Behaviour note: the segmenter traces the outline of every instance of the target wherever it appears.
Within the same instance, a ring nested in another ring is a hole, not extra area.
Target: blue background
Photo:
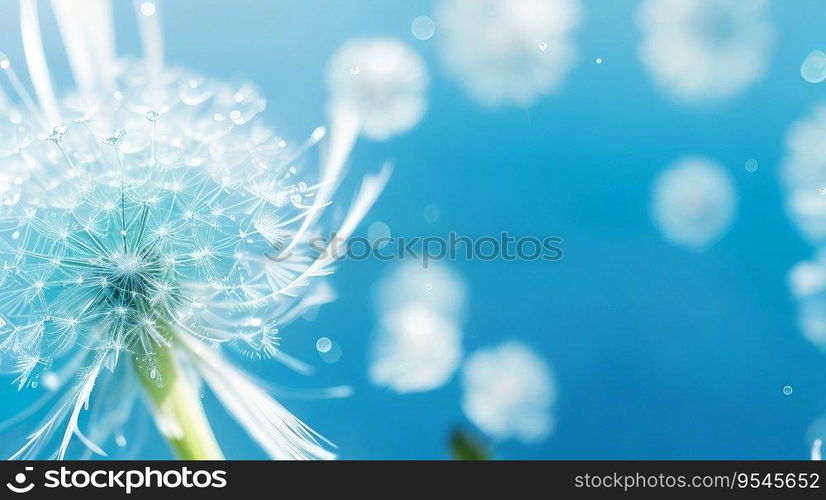
[[[807,426],[826,411],[826,356],[801,336],[784,276],[790,266],[814,253],[786,219],[777,173],[787,128],[821,100],[825,87],[804,82],[799,67],[809,50],[826,48],[826,4],[816,0],[774,1],[771,11],[778,33],[768,72],[737,99],[707,109],[677,105],[658,92],[635,52],[640,35],[633,21],[637,1],[584,1],[584,21],[573,35],[580,57],[561,90],[530,109],[488,110],[477,106],[447,77],[437,58],[437,38],[419,42],[409,31],[413,17],[433,14],[433,2],[422,0],[172,1],[161,4],[169,62],[217,76],[244,76],[258,82],[270,99],[265,118],[284,136],[299,140],[324,121],[324,66],[331,53],[351,36],[391,35],[410,43],[427,61],[433,80],[428,114],[417,130],[385,144],[360,141],[353,158],[352,175],[343,192],[352,192],[360,173],[373,171],[390,156],[397,167],[388,188],[361,229],[378,220],[388,223],[396,236],[446,235],[450,230],[475,237],[507,231],[518,236],[562,235],[565,258],[559,263],[457,262],[454,267],[465,277],[470,293],[465,345],[467,351],[517,337],[536,349],[552,366],[559,388],[556,432],[541,444],[498,443],[495,449],[500,458],[631,459],[787,459],[808,457]],[[272,363],[250,363],[256,372],[284,386],[305,387],[351,384],[356,394],[345,400],[285,400],[287,407],[338,444],[342,458],[447,458],[446,437],[456,424],[472,428],[461,413],[459,379],[431,393],[400,396],[372,386],[366,376],[369,339],[376,320],[369,291],[390,265],[369,261],[344,263],[332,281],[341,299],[323,309],[315,322],[295,324],[282,333],[284,350],[319,367],[315,378],[300,377]],[[717,159],[732,172],[741,203],[732,232],[705,253],[688,252],[665,243],[649,219],[650,188],[658,172],[677,157],[697,153]],[[264,457],[208,395],[206,399],[229,458]],[[21,59],[16,1],[0,2],[0,48],[16,61]],[[140,54],[131,2],[116,1],[119,54]],[[320,361],[313,345],[319,336],[329,336],[342,346],[343,358],[333,365]],[[62,54],[58,33],[50,16],[43,17],[47,54]],[[11,415],[25,403],[12,386],[2,386],[3,415]],[[151,437],[138,455],[143,458],[170,456],[160,438]],[[60,88],[73,82],[64,59],[53,57],[52,68]],[[442,209],[437,223],[425,222],[422,209],[432,202]],[[748,174],[742,165],[751,157],[759,161],[759,170]],[[791,396],[782,395],[787,384],[795,389]]]

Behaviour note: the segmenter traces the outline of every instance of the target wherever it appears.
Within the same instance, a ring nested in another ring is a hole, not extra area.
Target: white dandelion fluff
[[[678,160],[658,176],[654,187],[652,205],[652,216],[658,228],[670,242],[693,250],[703,250],[717,241],[728,231],[733,222],[737,204],[735,188],[730,176],[722,166],[712,160],[697,156],[691,156]]]
[[[578,0],[442,0],[437,9],[436,20],[439,27],[439,46],[441,58],[446,71],[477,101],[486,106],[516,105],[526,107],[532,106],[542,98],[558,90],[574,63],[576,54],[571,33],[581,20],[581,8]]]
[[[425,269],[420,263],[410,262],[395,268],[376,288],[376,309],[379,315],[379,325],[373,342],[369,372],[370,380],[376,385],[389,388],[399,393],[422,392],[433,390],[447,383],[461,364],[463,354],[461,325],[465,307],[466,292],[462,281],[455,272],[443,265],[431,265]]]
[[[295,365],[278,350],[279,331],[307,309],[334,298],[321,279],[332,272],[330,254],[312,259],[304,244],[330,200],[352,144],[348,134],[331,129],[328,154],[315,181],[299,172],[305,151],[325,138],[326,130],[319,127],[305,143],[293,146],[265,126],[259,116],[267,104],[258,87],[248,82],[228,83],[165,67],[158,10],[138,8],[145,58],[132,64],[115,58],[110,3],[99,0],[92,5],[73,0],[54,1],[55,13],[78,88],[59,100],[53,89],[40,37],[36,0],[21,0],[21,32],[35,97],[30,96],[14,72],[15,65],[2,55],[0,64],[18,98],[0,115],[0,173],[0,369],[14,373],[19,387],[35,386],[41,375],[51,391],[41,405],[50,409],[13,458],[65,458],[75,438],[88,450],[103,455],[105,441],[120,434],[140,393],[144,394],[160,431],[181,458],[223,458],[198,397],[202,382],[272,459],[334,458],[324,441],[231,362],[231,350],[257,358],[273,358]],[[388,170],[366,179],[337,233],[345,241],[372,205],[387,180]]]
[[[423,392],[435,389],[447,383],[460,364],[463,352],[461,340],[462,335],[458,325],[444,318],[424,305],[415,303],[406,306],[394,314],[387,314],[382,317],[380,327],[381,333],[376,340],[373,347],[373,359],[369,368],[370,380],[377,385],[390,388],[398,393]]]
[[[694,103],[725,100],[735,97],[763,75],[768,65],[768,58],[774,41],[774,28],[769,19],[769,0],[644,0],[637,13],[637,22],[642,32],[642,40],[638,49],[640,58],[660,88],[668,95],[680,101]]]
[[[826,197],[822,193],[822,188],[826,186],[826,105],[821,104],[816,107],[811,114],[792,125],[786,135],[786,151],[781,166],[781,176],[785,190],[787,212],[792,221],[807,240],[816,245],[822,245],[826,240]]]
[[[509,341],[495,347],[480,349],[469,356],[463,367],[463,409],[467,417],[480,429],[495,439],[516,438],[527,444],[534,443],[546,438],[552,431],[554,426],[551,409],[556,399],[556,389],[555,382],[549,367],[532,349],[518,341]]]
[[[329,62],[327,72],[329,90],[331,97],[330,108],[346,108],[350,114],[358,117],[362,134],[369,139],[383,141],[404,133],[416,126],[422,120],[427,108],[427,92],[429,85],[428,70],[423,60],[411,47],[400,41],[391,38],[353,39],[338,49]]]

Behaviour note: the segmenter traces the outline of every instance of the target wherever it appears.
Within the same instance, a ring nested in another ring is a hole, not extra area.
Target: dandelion
[[[422,119],[427,108],[426,93],[429,86],[429,77],[426,65],[420,56],[408,45],[391,38],[357,39],[349,41],[336,51],[328,64],[327,75],[332,109],[346,109],[347,113],[358,118],[358,125],[363,135],[372,140],[383,141],[406,132],[416,126]]]
[[[508,341],[498,346],[479,350],[468,357],[463,368],[463,409],[468,418],[478,427],[493,438],[500,439],[516,438],[528,444],[540,441],[549,435],[553,428],[553,422],[550,411],[556,397],[555,382],[547,364],[522,342]]]
[[[576,52],[570,35],[581,19],[581,8],[578,0],[442,0],[438,6],[436,20],[440,29],[439,48],[444,67],[476,101],[486,106],[514,105],[528,107],[560,88],[575,60]]]
[[[416,261],[395,268],[378,286],[376,292],[376,309],[379,314],[379,325],[372,347],[372,357],[369,369],[370,380],[376,385],[390,388],[398,393],[423,392],[432,390],[442,386],[448,382],[460,365],[463,354],[461,322],[465,307],[465,290],[461,279],[450,269],[442,265],[434,265],[424,268]]]
[[[645,0],[639,7],[636,19],[644,35],[638,50],[640,57],[658,85],[670,96],[682,102],[701,103],[725,100],[735,97],[763,75],[768,65],[768,56],[774,40],[774,28],[769,20],[767,0]]]
[[[79,90],[58,101],[54,94],[40,40],[36,1],[21,0],[23,44],[36,98],[32,98],[20,84],[9,61],[2,66],[25,109],[10,105],[1,118],[16,126],[3,140],[0,170],[15,176],[2,184],[3,209],[0,213],[0,369],[14,371],[20,389],[47,380],[50,391],[38,406],[50,409],[12,458],[46,457],[64,459],[75,441],[102,456],[107,439],[126,444],[123,430],[141,392],[159,429],[181,459],[219,459],[223,456],[198,397],[202,381],[269,457],[280,459],[333,458],[326,441],[282,406],[252,377],[232,364],[232,352],[297,364],[278,350],[279,332],[304,311],[333,299],[322,278],[332,272],[331,252],[314,259],[303,247],[327,204],[351,145],[333,128],[318,182],[302,179],[298,171],[304,152],[325,138],[326,130],[319,127],[304,144],[293,146],[260,123],[267,99],[249,82],[231,84],[164,67],[158,9],[141,6],[138,13],[145,59],[131,64],[114,58],[110,9],[67,9],[78,2],[55,2],[55,13]],[[378,196],[389,174],[387,170],[365,179],[337,234],[346,239]]]
[[[703,250],[718,240],[728,231],[734,219],[736,208],[736,194],[729,174],[717,163],[706,158],[693,156],[680,159],[659,175],[654,188],[652,204],[652,216],[659,229],[670,242],[697,251]]]

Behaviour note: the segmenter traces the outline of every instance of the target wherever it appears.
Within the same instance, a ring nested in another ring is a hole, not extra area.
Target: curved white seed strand
[[[334,459],[335,455],[322,447],[318,441],[325,440],[293,415],[262,389],[245,373],[226,361],[222,356],[208,348],[201,342],[184,334],[177,337],[192,355],[194,365],[214,394],[247,432],[271,458],[284,460]]]
[[[327,275],[333,273],[328,267],[335,262],[340,253],[340,246],[344,245],[371,208],[388,182],[392,169],[391,163],[386,163],[378,174],[365,177],[358,195],[348,211],[341,225],[336,233],[336,239],[331,241],[321,256],[317,259],[300,274],[288,283],[264,297],[260,298],[256,302],[270,299],[280,295],[293,295],[296,289],[307,285],[309,278]]]
[[[49,127],[44,118],[40,110],[28,92],[23,85],[16,73],[12,68],[10,60],[4,53],[0,52],[0,67],[5,73],[11,85],[18,97],[24,104],[29,112],[42,127],[44,131],[48,131]]]
[[[140,0],[135,0],[134,4],[136,11],[140,36],[143,49],[145,63],[149,74],[150,80],[155,86],[163,73],[164,63],[164,39],[157,6],[157,0],[143,2]]]
[[[24,51],[30,77],[42,111],[49,126],[53,127],[61,121],[58,105],[52,85],[41,37],[36,0],[20,0],[20,9],[21,31]]]
[[[117,65],[115,29],[111,0],[79,0],[78,3],[83,3],[87,15],[81,17],[95,67],[95,75],[98,86],[105,91],[114,91],[116,86],[115,79],[115,69]]]
[[[290,243],[282,250],[281,255],[286,255],[302,238],[308,229],[312,227],[321,215],[324,209],[328,205],[340,182],[341,176],[359,133],[361,122],[357,114],[350,109],[342,106],[335,106],[330,111],[330,119],[331,123],[329,149],[324,163],[321,170],[321,177],[319,181],[320,188],[316,195],[315,204]]]
[[[83,0],[51,0],[52,6],[63,41],[65,49],[75,81],[80,92],[85,98],[92,95],[98,90],[98,86],[89,38],[85,27],[84,18],[90,10],[82,5]]]

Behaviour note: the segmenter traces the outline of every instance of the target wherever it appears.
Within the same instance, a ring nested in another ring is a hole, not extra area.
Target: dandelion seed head
[[[0,261],[3,265],[0,313],[8,320],[0,329],[0,347],[14,344],[13,355],[22,359],[52,357],[93,344],[121,345],[135,357],[150,357],[173,328],[195,332],[255,357],[260,350],[270,357],[275,354],[275,312],[262,311],[262,321],[233,328],[233,318],[269,289],[265,256],[274,242],[287,243],[296,224],[282,223],[299,215],[303,201],[315,194],[306,182],[285,175],[295,160],[281,138],[255,120],[266,102],[253,84],[243,83],[234,86],[184,74],[168,74],[163,86],[149,93],[142,86],[146,76],[140,67],[129,67],[119,79],[121,98],[105,97],[94,105],[100,111],[90,117],[69,98],[63,102],[64,112],[80,114],[84,120],[64,122],[54,127],[45,139],[31,139],[31,133],[14,132],[3,136],[6,154],[0,158],[0,166],[19,172],[24,181],[3,185],[9,202],[0,216]],[[231,117],[226,125],[213,120],[216,113]],[[43,317],[61,318],[33,330]],[[44,165],[40,170],[27,168],[30,161]],[[35,195],[49,185],[49,196]],[[319,141],[323,133],[315,130],[312,136]]]

